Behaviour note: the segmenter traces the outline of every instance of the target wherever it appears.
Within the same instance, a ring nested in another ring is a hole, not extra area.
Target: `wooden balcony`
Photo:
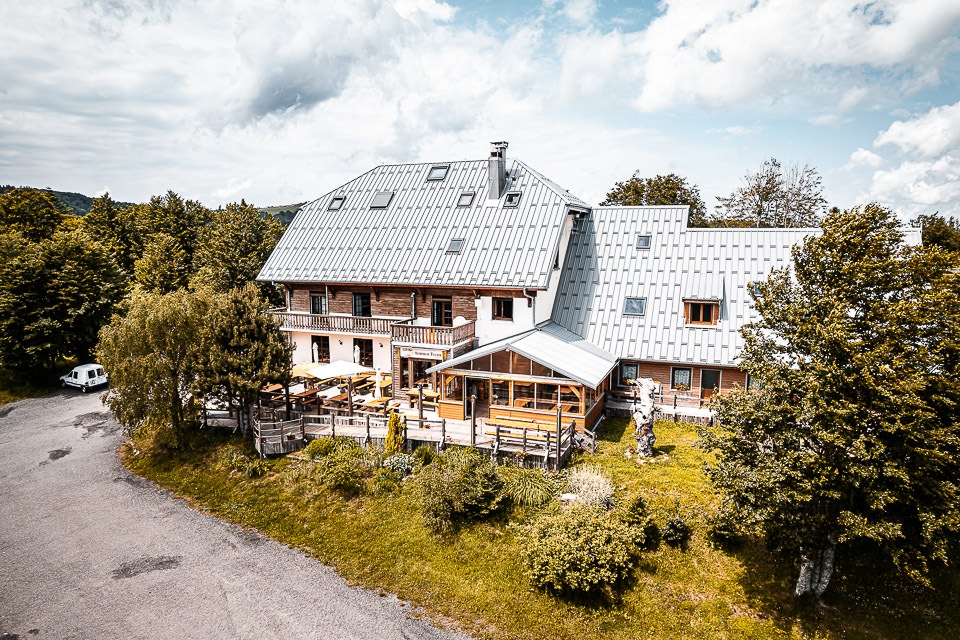
[[[457,326],[447,327],[414,325],[408,320],[393,323],[391,327],[391,339],[393,343],[436,345],[451,347],[474,339],[475,333],[475,320]]]
[[[282,330],[293,331],[318,332],[329,332],[353,334],[364,334],[386,336],[391,335],[390,325],[398,319],[386,318],[349,316],[333,315],[320,315],[271,310],[271,314],[280,322]]]

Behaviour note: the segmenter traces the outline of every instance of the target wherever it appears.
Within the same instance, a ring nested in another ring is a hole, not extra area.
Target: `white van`
[[[108,377],[103,368],[97,364],[84,364],[73,368],[67,375],[60,377],[62,387],[72,386],[80,388],[85,393],[90,389],[108,382]]]

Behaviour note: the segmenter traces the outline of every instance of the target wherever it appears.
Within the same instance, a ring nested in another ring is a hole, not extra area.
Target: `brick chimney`
[[[506,150],[508,146],[508,142],[504,141],[498,142],[491,142],[491,152],[488,162],[488,181],[489,189],[488,198],[493,199],[499,199],[504,192],[507,177],[506,170]]]

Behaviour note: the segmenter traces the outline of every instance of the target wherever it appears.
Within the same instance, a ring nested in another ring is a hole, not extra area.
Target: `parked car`
[[[75,367],[67,374],[60,377],[62,387],[72,386],[80,388],[81,391],[85,393],[90,389],[108,382],[108,377],[101,365],[93,363],[80,365]]]

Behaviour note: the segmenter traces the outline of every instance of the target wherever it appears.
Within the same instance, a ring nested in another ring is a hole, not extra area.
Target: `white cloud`
[[[946,54],[956,51],[960,4],[952,0],[889,0],[866,4],[848,0],[822,0],[818,2],[756,2],[752,0],[665,0],[658,15],[643,32],[624,34],[615,33],[621,45],[620,57],[612,64],[596,64],[592,73],[610,77],[635,76],[641,79],[633,93],[637,109],[653,113],[680,104],[694,104],[708,108],[726,107],[749,99],[772,105],[812,97],[846,110],[882,94],[881,86],[914,90],[937,83]],[[598,32],[591,35],[598,44],[604,44],[612,34]],[[585,42],[579,49],[590,50]]]
[[[567,0],[563,5],[563,13],[573,23],[581,26],[589,24],[593,19],[598,9],[596,0]]]
[[[874,175],[871,195],[885,201],[897,203],[899,209],[904,210],[912,216],[921,213],[931,213],[938,210],[945,214],[954,215],[960,211],[960,158],[949,154],[932,161],[907,161],[888,171],[877,171]]]
[[[868,150],[861,148],[857,148],[850,156],[850,160],[843,166],[844,170],[851,170],[860,167],[878,167],[883,163],[883,159],[880,155]]]
[[[933,158],[960,144],[960,101],[952,105],[934,107],[925,114],[909,120],[896,120],[886,130],[879,133],[874,142],[874,146],[893,144],[903,152],[915,153],[927,158]]]

